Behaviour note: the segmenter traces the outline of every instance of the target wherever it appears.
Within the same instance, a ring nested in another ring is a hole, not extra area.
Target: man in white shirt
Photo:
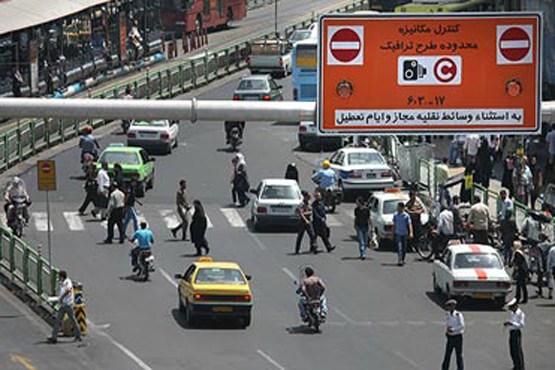
[[[449,370],[451,356],[454,348],[456,354],[457,370],[463,370],[464,367],[462,349],[463,343],[463,339],[462,335],[465,327],[463,314],[456,310],[457,301],[453,299],[449,299],[445,304],[446,311],[445,318],[447,343],[446,344],[444,359],[442,365],[442,370]]]
[[[46,339],[50,343],[56,343],[60,325],[66,313],[73,327],[75,341],[82,341],[80,330],[74,314],[74,293],[71,280],[67,276],[67,272],[63,270],[59,272],[59,280],[60,284],[59,289],[59,295],[57,299],[59,306],[56,319],[53,326],[52,336]]]
[[[513,298],[507,305],[510,312],[510,320],[503,323],[504,327],[508,328],[510,336],[509,339],[510,353],[513,364],[513,370],[524,370],[524,360],[522,348],[522,335],[521,330],[525,324],[525,315],[521,309],[519,308],[517,299]]]
[[[96,179],[98,188],[97,191],[97,199],[95,203],[95,208],[92,212],[93,217],[96,217],[96,213],[100,213],[102,221],[106,218],[107,205],[109,193],[110,182],[110,178],[108,174],[108,163],[103,162],[101,167],[98,172]]]
[[[112,183],[110,196],[108,204],[108,210],[107,237],[104,241],[105,244],[111,244],[114,234],[114,226],[117,225],[119,233],[120,238],[119,239],[120,244],[123,244],[125,239],[125,231],[123,227],[123,223],[125,200],[125,194]]]
[[[470,157],[476,157],[477,155],[481,140],[480,136],[477,134],[471,134],[467,136],[465,146],[466,146],[466,150],[467,160],[468,161]]]

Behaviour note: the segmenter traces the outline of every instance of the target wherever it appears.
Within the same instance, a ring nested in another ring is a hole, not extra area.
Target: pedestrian
[[[500,229],[501,237],[503,248],[503,255],[504,263],[507,267],[510,263],[512,254],[513,254],[513,247],[514,243],[517,239],[518,235],[518,229],[515,218],[513,214],[512,210],[507,210],[504,217],[500,222]]]
[[[74,294],[72,281],[68,277],[67,273],[64,269],[59,272],[59,294],[56,298],[59,304],[59,306],[53,326],[52,335],[46,340],[50,343],[57,343],[58,332],[63,319],[67,315],[73,327],[73,330],[75,341],[82,341],[81,332],[75,317],[74,308]]]
[[[453,299],[449,299],[444,305],[447,312],[445,314],[446,336],[447,340],[445,350],[444,359],[442,365],[442,370],[448,370],[450,366],[450,362],[453,350],[455,350],[457,367],[457,370],[464,370],[463,357],[463,335],[465,327],[464,318],[461,312],[456,310],[457,301]]]
[[[13,71],[12,82],[12,92],[13,96],[17,98],[22,96],[21,89],[24,83],[23,77],[18,67],[19,66],[15,66]]]
[[[527,206],[530,199],[530,195],[533,190],[533,176],[528,164],[526,157],[521,157],[518,165],[513,172],[513,185],[515,197],[519,202]]]
[[[529,276],[529,267],[523,252],[519,249],[517,249],[514,254],[512,263],[513,267],[513,278],[516,284],[516,292],[515,297],[518,303],[522,303],[523,304],[527,303],[528,299],[527,283]]]
[[[359,244],[359,256],[361,260],[366,260],[366,250],[368,246],[369,242],[370,218],[370,211],[368,207],[364,202],[362,197],[357,197],[356,202],[356,206],[354,210],[355,221],[354,222],[356,232],[357,240]]]
[[[508,189],[503,189],[499,192],[499,196],[501,203],[501,209],[499,213],[498,218],[499,221],[503,221],[506,217],[506,214],[509,210],[513,215],[514,213],[514,203],[510,196]]]
[[[187,184],[185,179],[181,179],[179,183],[179,187],[176,193],[176,202],[177,212],[180,218],[180,223],[175,227],[171,229],[172,234],[174,238],[177,238],[177,233],[181,228],[182,232],[182,239],[183,241],[187,240],[186,236],[189,223],[189,213],[191,206],[188,202]]]
[[[460,197],[462,203],[466,203],[470,202],[473,184],[475,180],[477,169],[477,162],[475,157],[471,157],[466,163],[464,174],[464,182],[460,189]]]
[[[522,334],[521,330],[525,327],[525,315],[518,305],[518,300],[513,298],[512,300],[508,302],[507,306],[510,312],[510,317],[509,321],[505,321],[503,324],[509,331],[509,342],[510,354],[513,364],[513,370],[525,370],[522,346]]]
[[[318,251],[316,242],[316,238],[320,237],[323,242],[328,253],[334,250],[337,247],[330,243],[330,230],[327,224],[326,217],[326,213],[325,206],[322,200],[322,196],[319,191],[315,191],[314,196],[315,199],[312,204],[312,222],[315,235],[315,245],[313,251],[316,254]]]
[[[538,269],[536,287],[537,285],[537,292],[538,297],[543,297],[544,277],[549,284],[551,271],[548,267],[548,263],[549,253],[552,246],[548,238],[547,234],[543,232],[539,236],[539,242],[537,246],[541,254],[540,257],[541,261],[538,261]],[[549,288],[552,285],[548,284]]]
[[[425,212],[425,208],[424,204],[417,195],[417,192],[414,190],[409,190],[409,199],[406,203],[405,209],[410,217],[412,228],[413,237],[409,239],[408,244],[413,251],[417,249],[413,247],[413,243],[417,243],[421,236],[422,232],[422,222],[421,218],[423,213]]]
[[[110,185],[110,178],[108,174],[108,163],[103,162],[97,174],[96,180],[98,188],[97,189],[97,201],[95,205],[95,209],[91,212],[94,218],[99,212],[102,221],[106,219],[106,214],[108,206],[108,201]]]
[[[203,206],[199,200],[194,200],[193,204],[194,208],[190,229],[191,240],[194,245],[196,249],[196,256],[202,256],[202,249],[206,249],[206,256],[210,251],[209,246],[205,236],[207,228],[207,220]]]
[[[481,137],[480,143],[477,155],[477,174],[475,182],[481,184],[484,188],[489,188],[489,184],[491,175],[492,163],[490,146],[486,137]]]
[[[437,235],[435,243],[433,243],[434,247],[434,255],[437,257],[441,256],[443,251],[447,246],[450,240],[454,234],[454,216],[452,211],[444,205],[441,206],[441,211],[438,217],[437,231]]]
[[[436,181],[438,197],[439,204],[445,204],[448,208],[450,205],[450,200],[449,191],[446,185],[449,178],[449,173],[448,158],[444,157],[441,164],[437,165],[436,170]]]
[[[111,244],[113,239],[114,233],[114,226],[117,225],[119,233],[119,243],[123,245],[125,238],[125,231],[123,228],[123,221],[125,201],[125,196],[123,192],[113,183],[110,188],[110,195],[108,205],[108,212],[107,236],[103,243],[107,244]]]
[[[124,204],[124,215],[123,226],[124,234],[127,235],[127,230],[129,222],[132,221],[133,223],[133,229],[135,233],[139,228],[137,213],[135,206],[135,202],[142,206],[142,202],[137,199],[136,200],[137,182],[136,178],[132,178],[131,182],[127,185],[125,193]]]
[[[481,202],[481,198],[478,196],[474,196],[474,203],[471,207],[468,216],[468,222],[471,234],[473,238],[473,242],[479,244],[488,244],[488,233],[490,218],[488,206]]]
[[[460,210],[460,198],[458,195],[454,195],[452,199],[452,203],[450,207],[449,208],[453,214],[454,234],[458,234],[462,233],[463,229],[462,224],[463,226],[463,222]]]
[[[242,153],[236,153],[235,171],[234,172],[232,183],[237,196],[238,203],[235,204],[241,208],[247,205],[250,200],[246,193],[248,192],[250,185],[248,179],[246,162]]]
[[[477,134],[471,134],[466,137],[465,148],[466,159],[465,163],[469,162],[471,158],[475,158],[477,157],[480,144],[480,136]]]
[[[530,195],[531,199],[531,208],[535,209],[536,202],[539,196],[540,190],[543,188],[544,170],[538,161],[538,157],[535,155],[530,156],[530,168],[532,175],[532,190]]]
[[[312,218],[312,212],[310,202],[310,194],[306,191],[303,190],[302,193],[303,199],[301,203],[297,208],[296,212],[299,217],[299,223],[297,236],[295,246],[295,254],[299,254],[302,241],[305,233],[308,234],[310,246],[310,252],[314,253],[317,248],[316,242],[316,238],[312,224],[311,220]]]
[[[122,165],[118,163],[115,163],[113,167],[114,172],[113,173],[113,180],[112,182],[120,189],[124,189],[125,187],[124,177]]]
[[[503,170],[502,181],[501,186],[507,189],[509,194],[514,194],[513,179],[512,181],[515,164],[515,159],[514,154],[510,153],[505,159],[503,163]]]
[[[546,269],[548,276],[548,284],[549,292],[548,299],[553,299],[553,288],[555,280],[555,245],[552,245],[549,250],[547,254],[547,258]]]
[[[287,166],[285,174],[285,179],[292,179],[299,183],[299,175],[298,170],[296,164],[292,162]]]
[[[523,221],[521,228],[521,233],[526,239],[526,244],[531,246],[535,246],[539,243],[540,239],[540,235],[543,231],[542,223],[538,220],[536,215],[534,211],[528,209],[527,215]]]
[[[397,248],[398,261],[397,264],[399,266],[404,266],[408,240],[413,238],[413,230],[411,220],[409,214],[405,212],[405,205],[402,201],[397,204],[397,212],[393,215],[394,231],[394,237]]]
[[[89,163],[85,177],[85,182],[84,187],[86,194],[86,196],[82,204],[79,208],[79,215],[86,215],[86,210],[91,202],[96,208],[97,195],[97,191],[98,187],[96,179],[96,171],[93,162]]]

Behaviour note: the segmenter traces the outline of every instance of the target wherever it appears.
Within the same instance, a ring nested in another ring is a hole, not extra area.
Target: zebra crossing
[[[106,230],[108,221],[94,222],[91,215],[81,215],[76,211],[58,211],[56,210],[52,212],[50,222],[50,230],[59,232],[64,231],[81,232],[91,228],[100,226]],[[215,227],[212,219],[217,219],[219,223],[218,227],[222,227],[222,223],[227,224],[224,226],[238,229],[247,227],[247,221],[244,215],[240,214],[239,209],[224,207],[222,208],[213,208],[205,210],[207,219],[207,226],[209,229]],[[162,221],[163,227],[171,230],[181,222],[175,210],[171,209],[150,209],[147,211],[137,211],[137,215],[139,223],[143,221],[150,225],[152,222],[157,225]],[[48,220],[46,211],[31,211],[29,226],[37,232],[48,232]],[[327,215],[328,226],[333,227],[341,227],[351,225],[352,213],[347,210],[343,210],[337,213]],[[0,223],[5,226],[7,223],[5,214],[0,212]],[[189,215],[189,220],[193,213],[192,211]]]

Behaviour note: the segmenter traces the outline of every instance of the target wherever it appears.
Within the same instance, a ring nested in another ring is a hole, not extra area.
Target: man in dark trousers
[[[123,229],[123,223],[125,200],[125,195],[116,185],[112,183],[110,187],[111,191],[108,204],[108,212],[107,237],[103,242],[107,244],[111,244],[114,234],[114,226],[117,225],[120,235],[119,242],[123,245],[125,238],[125,232]]]
[[[463,314],[456,310],[457,300],[451,299],[445,303],[446,315],[445,313],[446,335],[447,340],[446,344],[444,358],[442,365],[442,370],[448,370],[450,365],[450,361],[453,350],[455,349],[457,366],[457,370],[464,370],[462,347],[463,348],[463,334],[465,326]]]
[[[522,346],[522,335],[521,330],[525,324],[525,315],[521,309],[519,308],[517,299],[514,298],[508,302],[507,306],[510,312],[510,317],[509,321],[505,321],[503,324],[509,331],[509,341],[510,353],[513,364],[513,370],[525,370]]]
[[[322,201],[322,194],[317,190],[314,194],[315,199],[312,205],[312,223],[315,235],[315,240],[313,252],[317,253],[317,249],[316,238],[319,237],[321,238],[328,252],[333,251],[336,247],[331,245],[329,240],[330,232],[326,222],[326,212],[324,203]]]
[[[316,238],[312,224],[311,220],[312,218],[312,213],[310,203],[310,194],[306,191],[302,191],[303,199],[302,203],[298,207],[296,212],[299,217],[299,227],[297,236],[296,241],[295,250],[295,254],[299,254],[301,245],[305,232],[309,235],[310,251],[314,252],[317,248],[316,242]]]

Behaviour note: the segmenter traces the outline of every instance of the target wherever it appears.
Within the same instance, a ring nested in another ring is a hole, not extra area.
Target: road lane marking
[[[159,270],[162,275],[166,280],[170,282],[170,284],[174,286],[176,289],[178,286],[178,285],[174,278],[171,277],[164,269],[160,268],[159,269]]]
[[[340,227],[344,225],[333,215],[329,214],[328,214],[326,217],[327,225],[330,227]]]
[[[287,275],[294,281],[298,280],[297,279],[295,275],[287,268],[285,267],[283,267],[281,268],[283,272]]]
[[[276,361],[263,351],[259,349],[257,349],[257,353],[278,369],[281,370],[286,370],[283,366]]]
[[[34,220],[35,228],[39,231],[48,231],[48,222],[47,213],[45,212],[34,212],[33,211],[32,216]],[[53,231],[52,223],[50,221],[50,230]]]
[[[413,367],[417,369],[422,369],[420,366],[410,359],[404,355],[399,351],[393,351],[394,354],[409,364]]]
[[[232,227],[238,227],[238,228],[247,226],[245,224],[245,223],[240,215],[237,211],[236,209],[228,208],[221,208],[220,210],[224,215],[225,216]]]
[[[258,237],[258,236],[252,233],[248,233],[255,242],[256,245],[263,251],[267,251],[267,247],[266,246]]]
[[[159,213],[163,218],[167,228],[169,229],[173,229],[174,228],[180,223],[176,215],[173,210],[165,209],[161,210],[159,210]]]
[[[84,225],[80,217],[78,212],[63,212],[63,215],[67,223],[70,230],[73,231],[81,231],[85,229]]]
[[[351,324],[355,324],[355,321],[336,307],[332,307],[332,310],[340,316],[346,321]]]
[[[10,360],[14,363],[18,363],[22,365],[28,370],[37,370],[37,368],[31,364],[31,361],[27,358],[23,356],[20,355],[10,354]]]

